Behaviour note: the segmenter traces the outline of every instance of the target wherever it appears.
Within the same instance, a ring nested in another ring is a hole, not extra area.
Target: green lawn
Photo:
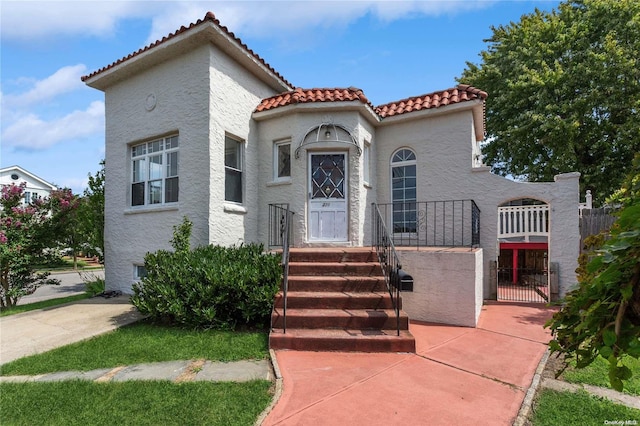
[[[0,375],[29,375],[60,371],[83,371],[142,363],[178,360],[203,359],[215,361],[232,361],[246,359],[265,359],[268,355],[268,334],[264,332],[237,332],[208,330],[200,331],[158,326],[145,322],[139,322],[83,342],[79,342],[43,353],[19,359],[0,366]]]
[[[533,426],[579,425],[583,426],[611,424],[604,421],[622,421],[622,424],[635,425],[640,424],[640,411],[610,402],[600,398],[592,396],[583,391],[577,393],[559,392],[545,388],[537,396],[531,421]]]
[[[272,396],[270,391],[271,383],[267,381],[255,381],[243,383],[225,383],[193,382],[177,384],[162,381],[146,382],[95,383],[87,381],[68,381],[47,383],[0,383],[0,398],[2,409],[2,425],[134,425],[138,426],[177,425],[253,425],[257,417],[270,403]]]
[[[77,301],[91,297],[91,294],[80,294],[76,295],[65,297],[46,300],[32,303],[28,304],[20,305],[0,309],[0,316],[6,316],[25,312],[40,309],[48,308],[71,302]]]
[[[272,400],[272,382],[260,380],[243,383],[187,382],[178,384],[167,381],[143,381],[98,383],[87,381],[72,380],[57,382],[0,383],[1,424],[20,425],[215,425],[251,425]],[[246,332],[198,331],[158,326],[145,322],[140,322],[92,339],[63,347],[44,353],[19,359],[0,367],[2,375],[29,375],[60,371],[83,371],[142,363],[176,360],[202,359],[228,361],[247,359],[265,359],[268,354],[268,337],[266,332]]]
[[[585,368],[581,369],[569,368],[563,373],[562,378],[568,382],[575,383],[584,383],[602,387],[611,388],[608,377],[608,362],[599,356],[592,364]],[[627,393],[640,396],[640,360],[629,357],[624,358],[624,364],[632,370],[633,376],[631,379],[624,382],[624,392]]]

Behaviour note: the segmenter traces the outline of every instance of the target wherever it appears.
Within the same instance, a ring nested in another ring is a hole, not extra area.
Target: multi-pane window
[[[290,178],[291,174],[291,144],[288,140],[287,142],[280,142],[274,144],[274,180],[281,180]]]
[[[173,203],[178,201],[178,135],[156,140],[135,145],[131,147],[132,170],[131,206],[140,206]]]
[[[417,214],[416,169],[416,157],[414,152],[409,149],[401,149],[393,155],[391,162],[392,186],[393,220],[393,233],[415,233],[417,230]]]
[[[243,149],[242,151],[243,144],[242,142],[226,135],[225,140],[225,200],[242,204],[243,198],[242,166],[243,160]]]

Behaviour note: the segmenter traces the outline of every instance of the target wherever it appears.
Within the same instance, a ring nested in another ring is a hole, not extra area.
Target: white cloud
[[[10,125],[3,129],[2,134],[3,145],[17,149],[34,150],[42,150],[64,141],[85,137],[94,134],[104,132],[104,103],[100,101],[93,101],[85,111],[76,110],[61,118],[49,121],[45,121],[33,113],[22,116]]]
[[[36,81],[31,83],[32,88],[26,92],[21,94],[5,94],[2,100],[3,104],[3,109],[22,108],[42,102],[48,101],[59,95],[71,92],[85,87],[80,78],[82,75],[86,74],[87,67],[81,64],[61,68],[51,75],[42,80]]]
[[[340,28],[369,13],[384,22],[422,15],[452,14],[491,6],[496,1],[488,0],[465,0],[380,1],[368,0],[336,1],[179,1],[157,1],[147,0],[125,1],[2,1],[1,34],[3,38],[27,40],[43,39],[52,35],[88,35],[104,37],[113,35],[119,20],[134,18],[152,19],[152,27],[146,45],[154,42],[184,26],[203,18],[207,11],[212,11],[221,22],[230,29],[246,35],[277,38],[297,33]]]
[[[2,10],[1,19],[1,35],[3,39],[34,40],[45,39],[53,35],[78,35],[107,36],[112,35],[118,21],[122,19],[140,16],[145,16],[145,5],[152,6],[153,2],[135,1],[42,1],[3,1],[1,5]],[[146,9],[150,12],[153,6]]]

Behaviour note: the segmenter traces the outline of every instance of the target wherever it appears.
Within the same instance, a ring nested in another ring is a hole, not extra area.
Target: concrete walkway
[[[96,297],[64,305],[19,314],[0,317],[0,365],[22,357],[50,350],[62,346],[96,336],[142,319],[142,317],[129,301],[128,295],[112,298]]]
[[[203,360],[193,361],[172,361],[124,366],[108,369],[102,369],[83,372],[60,372],[44,374],[33,376],[0,376],[0,382],[47,382],[69,380],[88,380],[98,382],[118,382],[136,380],[167,380],[178,383],[196,381],[225,381],[242,382],[254,380],[274,380],[270,362],[266,360],[250,361],[246,360],[234,362],[215,362]]]
[[[388,353],[381,354],[276,351],[277,368],[283,377],[281,397],[262,425],[326,425],[347,424],[352,426],[377,424],[436,425],[512,425],[517,417],[550,339],[550,332],[542,327],[553,311],[538,305],[494,303],[483,306],[478,328],[467,328],[435,324],[411,323],[410,330],[416,338],[417,354]]]
[[[416,354],[400,353],[355,353],[276,351],[273,359],[279,393],[268,415],[259,419],[263,425],[327,425],[418,424],[441,425],[462,424],[477,425],[512,425],[525,401],[546,349],[551,334],[542,326],[554,311],[538,305],[490,303],[484,305],[477,329],[436,324],[412,323],[410,330],[416,338],[417,350]],[[138,320],[140,316],[126,297],[107,299],[98,297],[59,307],[24,313],[0,318],[0,362],[5,363],[17,358],[83,340]],[[270,380],[271,371],[268,361],[238,365],[239,370],[230,375],[231,364],[215,363],[199,360],[129,366],[83,373],[71,372],[2,380],[37,381],[76,378],[91,380],[136,380],[165,379],[177,381],[192,380],[237,380],[243,370],[252,377]]]

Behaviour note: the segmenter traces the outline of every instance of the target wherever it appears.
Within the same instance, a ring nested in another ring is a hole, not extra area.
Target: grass
[[[80,294],[59,298],[51,299],[17,306],[0,308],[0,317],[41,309],[53,307],[63,304],[85,299],[92,296],[89,294]]]
[[[214,361],[233,361],[245,359],[265,359],[268,354],[268,335],[264,332],[232,332],[208,330],[200,331],[158,326],[143,321],[88,340],[58,348],[44,353],[22,358],[0,366],[0,375],[30,375],[61,371],[85,371],[141,363],[196,359],[202,358]]]
[[[581,369],[570,367],[563,373],[562,377],[565,381],[573,383],[584,383],[596,386],[611,388],[608,377],[608,361],[599,356],[592,364],[585,368]],[[624,380],[624,392],[634,395],[640,395],[640,360],[629,357],[624,358],[624,364],[631,369],[633,373],[633,377],[629,380]]]
[[[82,425],[201,425],[253,425],[258,416],[272,400],[272,382],[261,380],[242,383],[222,382],[196,382],[174,383],[167,381],[143,381],[98,383],[87,381],[71,380],[55,382],[0,383],[0,405],[2,409],[2,424],[21,425],[47,424]],[[244,359],[264,359],[268,353],[267,334],[263,332],[248,332],[198,331],[158,326],[143,321],[88,340],[17,360],[0,366],[2,375],[30,375],[61,371],[82,371],[141,363],[200,358],[216,361],[232,361]]]
[[[601,398],[591,396],[583,390],[577,393],[561,392],[545,389],[538,394],[531,422],[533,426],[582,425],[586,426],[593,425],[614,424],[606,422],[623,421],[617,424],[625,424],[625,421],[630,421],[626,424],[640,424],[640,411],[610,402]]]
[[[60,382],[4,383],[0,384],[0,397],[2,408],[2,424],[21,425],[154,425],[252,425],[271,400],[270,381],[255,381],[243,383],[229,383],[193,382],[177,384],[162,381],[140,382],[96,383],[85,381]]]

